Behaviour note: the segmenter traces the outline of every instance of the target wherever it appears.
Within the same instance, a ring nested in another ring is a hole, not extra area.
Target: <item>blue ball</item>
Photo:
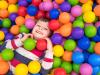
[[[20,0],[18,3],[19,6],[26,6],[24,7],[28,6],[28,4],[26,0]]]
[[[92,40],[92,41],[99,42],[100,42],[100,36],[98,35],[97,35],[93,37]]]
[[[83,50],[87,50],[90,46],[90,40],[86,37],[85,36],[83,37],[79,40],[78,41],[78,47],[82,49]]]
[[[31,3],[33,1],[31,0],[27,0],[28,3]]]
[[[80,64],[84,62],[84,56],[82,52],[76,51],[74,53],[73,51],[72,57],[72,61],[76,64]]]
[[[51,20],[52,19],[57,19],[58,18],[60,14],[59,10],[54,8],[55,9],[53,9],[49,12]]]
[[[35,16],[38,12],[38,11],[37,7],[36,7],[32,5],[30,5],[29,7],[28,5],[27,12],[30,16]]]
[[[98,66],[94,67],[93,66],[93,71],[92,75],[97,75],[100,70],[100,67]]]
[[[6,40],[11,40],[15,37],[10,33],[7,33],[5,39]]]
[[[7,28],[3,28],[1,29],[5,34],[5,36],[8,32],[8,29]]]
[[[99,37],[100,35],[100,27],[99,26],[97,30]]]
[[[90,55],[87,51],[83,51],[84,57],[85,60],[84,60],[86,64],[88,61],[88,59]]]
[[[100,66],[100,55],[94,54],[92,54],[89,56],[88,63],[95,67],[98,66]]]

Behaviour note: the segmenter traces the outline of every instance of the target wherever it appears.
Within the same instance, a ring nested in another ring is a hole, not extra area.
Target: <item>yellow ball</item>
[[[53,49],[54,53],[54,56],[59,57],[63,56],[64,52],[64,48],[60,45],[55,45]]]
[[[92,11],[92,5],[86,3],[82,5],[82,9],[83,13],[84,13],[88,11]]]
[[[87,3],[88,4],[93,5],[93,0],[88,0]]]
[[[28,69],[30,73],[35,74],[39,73],[41,69],[41,66],[39,62],[37,61],[31,61],[28,65]]]
[[[27,65],[23,64],[18,64],[15,69],[15,75],[28,75],[28,69]]]
[[[0,31],[0,41],[3,40],[4,40],[5,36],[5,35],[3,31]]]
[[[90,11],[87,12],[83,14],[83,18],[86,23],[90,23],[94,22],[96,17],[94,12]]]
[[[9,6],[8,5],[7,1],[2,0],[1,2],[0,0],[0,9],[5,9]]]
[[[18,9],[17,5],[12,4],[8,6],[8,12],[11,13],[15,13],[19,10]]]

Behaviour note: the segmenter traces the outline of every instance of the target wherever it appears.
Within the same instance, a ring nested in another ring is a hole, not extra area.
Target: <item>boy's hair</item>
[[[44,18],[42,18],[37,21],[38,23],[38,21],[49,22],[49,20]]]

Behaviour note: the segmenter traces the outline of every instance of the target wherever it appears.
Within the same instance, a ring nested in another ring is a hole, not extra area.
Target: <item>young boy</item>
[[[7,40],[5,44],[3,45],[1,49],[5,47],[5,48],[9,48],[13,50],[14,50],[15,55],[14,59],[10,62],[10,69],[13,73],[14,72],[14,68],[20,63],[28,64],[29,62],[33,60],[41,60],[41,65],[42,67],[41,72],[39,72],[43,75],[47,75],[49,70],[52,68],[53,62],[53,55],[52,44],[49,38],[48,37],[50,34],[50,30],[48,26],[48,20],[46,19],[41,19],[39,20],[38,20],[32,31],[32,34],[28,34],[22,33],[24,34],[19,34],[16,39],[12,40]],[[21,46],[23,46],[23,42],[28,38],[30,37],[36,39],[46,39],[47,41],[47,50],[45,52],[41,52],[37,50],[34,50],[30,51],[26,50]],[[6,75],[14,75],[10,73],[12,72],[8,72],[8,74]],[[45,57],[43,58],[42,59],[42,61],[41,58],[43,55]]]

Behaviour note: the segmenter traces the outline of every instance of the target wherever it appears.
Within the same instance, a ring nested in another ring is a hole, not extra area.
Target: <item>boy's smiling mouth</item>
[[[38,30],[34,31],[39,34],[43,35],[44,34],[40,31]]]

